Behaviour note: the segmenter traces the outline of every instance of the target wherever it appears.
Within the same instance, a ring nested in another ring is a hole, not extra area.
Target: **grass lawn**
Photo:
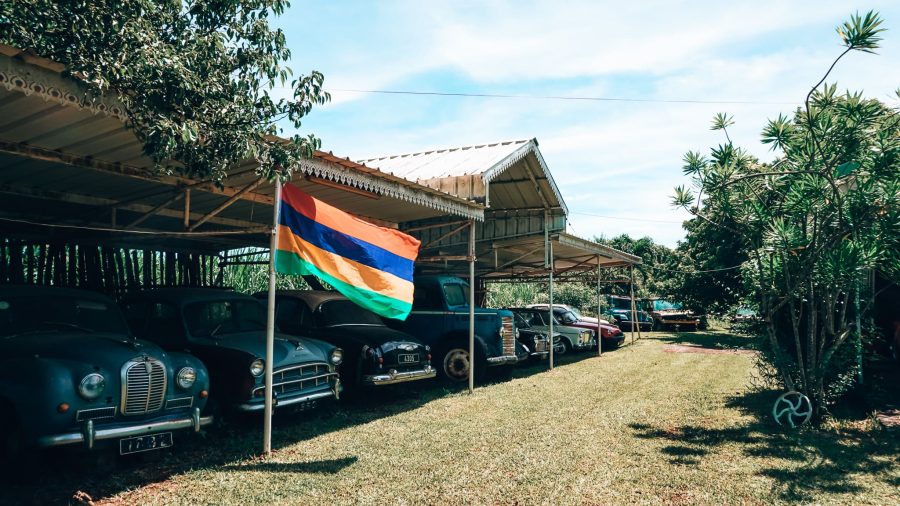
[[[41,485],[21,484],[5,490],[15,502],[69,501],[78,490],[103,504],[761,504],[792,502],[823,504],[900,504],[900,438],[867,418],[842,420],[821,431],[786,431],[772,423],[768,414],[777,392],[754,392],[748,387],[752,358],[746,354],[672,352],[671,344],[736,347],[746,345],[742,338],[710,333],[672,335],[658,333],[600,358],[588,355],[571,357],[552,372],[543,372],[544,365],[517,369],[514,378],[477,389],[474,396],[432,385],[412,385],[350,407],[327,409],[315,415],[276,418],[275,455],[267,461],[252,457],[260,442],[260,423],[238,425],[202,440],[185,442],[173,452],[115,464],[114,471],[82,470],[64,462],[44,471]]]

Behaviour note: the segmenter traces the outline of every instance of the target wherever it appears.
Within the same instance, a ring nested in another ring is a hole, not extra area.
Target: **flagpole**
[[[272,386],[273,382],[273,370],[275,315],[275,288],[276,284],[275,265],[275,252],[277,248],[277,235],[281,197],[281,184],[280,175],[277,175],[275,185],[275,196],[273,208],[273,226],[270,237],[267,310],[265,368],[264,434],[263,451],[266,457],[271,455],[272,418],[274,403]]]

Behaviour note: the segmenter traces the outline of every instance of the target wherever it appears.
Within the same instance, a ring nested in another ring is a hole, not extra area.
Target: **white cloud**
[[[480,85],[479,92],[513,88],[534,95],[623,96],[670,99],[749,100],[760,102],[800,101],[841,49],[832,28],[852,11],[843,1],[785,2],[626,4],[579,2],[408,2],[379,4],[378,18],[354,25],[353,36],[322,41],[323,69],[330,87],[361,89],[383,88],[458,91],[457,84]],[[709,122],[715,111],[731,112],[738,123],[729,131],[734,140],[764,159],[773,156],[757,140],[767,118],[793,111],[794,105],[764,104],[664,104],[408,97],[339,93],[334,103],[311,116],[308,125],[325,138],[329,150],[356,158],[535,136],[572,212],[573,231],[581,235],[646,235],[671,246],[684,234],[678,224],[653,221],[680,221],[687,216],[669,205],[673,187],[686,181],[680,171],[682,153],[690,149],[704,151],[723,140],[721,132],[709,132]],[[880,57],[855,53],[842,62],[830,80],[884,100],[900,83],[896,64],[900,59],[900,33],[887,31]],[[896,27],[900,21],[900,11],[889,2],[871,2]],[[579,213],[615,216],[623,220],[606,219]],[[434,78],[450,76],[449,84]]]

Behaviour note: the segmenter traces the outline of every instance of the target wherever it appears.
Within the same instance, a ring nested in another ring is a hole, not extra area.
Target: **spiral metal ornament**
[[[783,426],[787,425],[792,428],[808,423],[811,419],[813,411],[812,404],[809,398],[800,392],[794,391],[790,391],[781,395],[775,402],[772,413],[777,423]]]

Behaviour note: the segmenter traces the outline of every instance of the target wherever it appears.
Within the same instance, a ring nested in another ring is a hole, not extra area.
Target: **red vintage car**
[[[554,315],[561,324],[568,326],[582,328],[596,331],[598,323],[596,318],[587,318],[582,316],[576,311],[568,306],[564,305],[554,304],[553,309]],[[601,340],[604,349],[613,349],[619,346],[624,340],[624,333],[616,326],[604,320],[600,320]],[[531,304],[528,308],[542,309],[547,310],[548,304]]]

